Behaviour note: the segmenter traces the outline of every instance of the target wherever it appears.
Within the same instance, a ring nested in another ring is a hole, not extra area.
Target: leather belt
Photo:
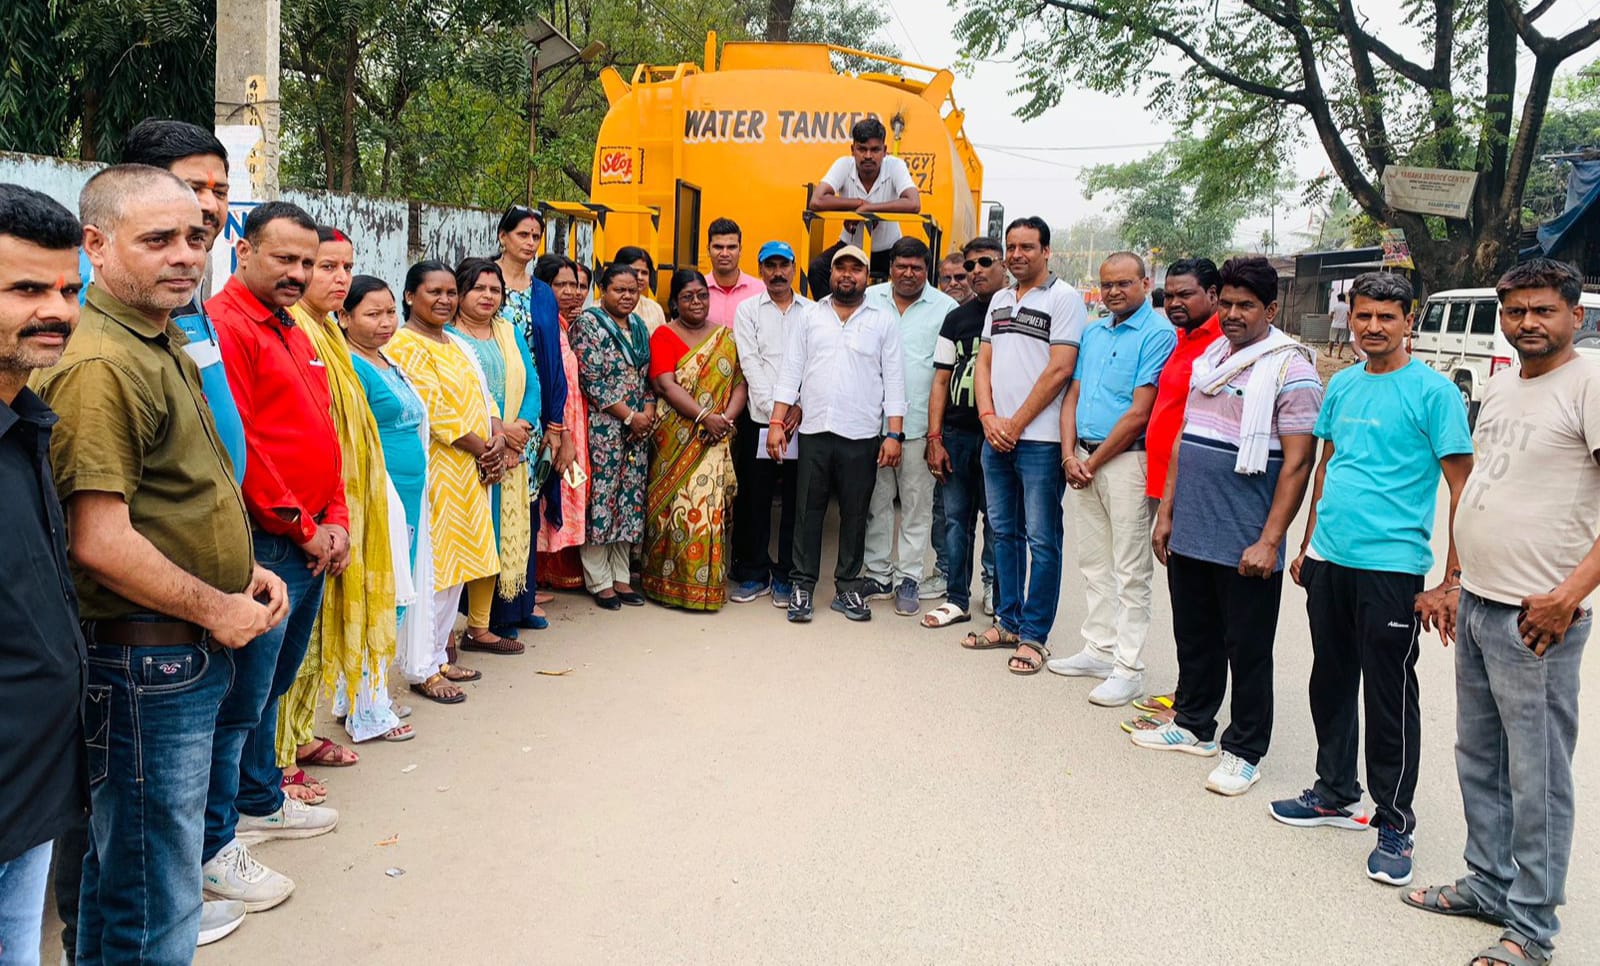
[[[1104,441],[1089,442],[1080,440],[1079,444],[1089,455],[1095,453],[1104,443]],[[1141,451],[1146,449],[1146,443],[1144,439],[1140,438],[1125,448],[1124,452]]]
[[[173,620],[140,621],[136,620],[110,620],[106,621],[83,621],[82,627],[86,640],[92,644],[131,647],[169,647],[189,645],[202,646],[214,652],[222,648],[203,627],[189,622]]]

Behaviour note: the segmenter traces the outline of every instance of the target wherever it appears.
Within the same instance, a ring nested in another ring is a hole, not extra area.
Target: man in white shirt
[[[907,400],[904,457],[898,466],[879,468],[872,496],[866,541],[864,593],[871,599],[894,599],[896,614],[909,617],[920,612],[919,592],[932,535],[935,478],[925,459],[929,398],[934,376],[934,351],[943,321],[957,303],[928,282],[933,255],[921,240],[904,236],[891,246],[891,281],[868,288],[867,302],[883,309],[899,322]],[[900,505],[898,542],[895,506]]]
[[[906,400],[899,326],[891,314],[865,300],[869,262],[861,249],[848,245],[832,256],[831,295],[809,307],[789,330],[768,427],[768,453],[775,460],[781,460],[788,445],[787,412],[798,403],[804,411],[799,426],[797,501],[799,512],[794,537],[793,588],[787,615],[790,622],[808,622],[812,616],[812,595],[819,576],[822,532],[829,500],[837,496],[840,520],[838,556],[834,574],[836,591],[831,607],[853,621],[868,621],[872,614],[860,594],[866,527],[877,467],[900,464]],[[887,417],[888,432],[879,436]]]
[[[772,417],[774,397],[789,329],[799,324],[812,301],[795,293],[792,287],[796,254],[786,241],[769,241],[759,249],[758,264],[765,291],[738,304],[733,325],[740,363],[747,384],[749,401],[734,438],[734,463],[738,486],[733,509],[730,577],[737,585],[728,598],[735,603],[751,602],[770,592],[775,607],[787,608],[790,602],[793,540],[796,510],[796,471],[775,460],[757,457],[758,435]],[[782,483],[777,562],[769,554],[773,495],[781,476]],[[786,433],[793,434],[801,421],[802,409],[791,405],[784,421]]]
[[[850,155],[837,159],[814,188],[808,208],[815,212],[851,211],[861,214],[914,214],[921,211],[920,194],[905,162],[900,158],[886,154],[886,129],[875,116],[856,123],[851,129],[852,143]],[[817,255],[808,266],[810,291],[816,299],[828,294],[832,259],[839,249],[848,245],[861,246],[863,222],[851,222],[844,225],[837,243]],[[871,274],[880,278],[888,273],[889,249],[902,235],[899,225],[882,221],[871,228]]]
[[[1062,560],[1064,472],[1060,459],[1060,415],[1063,396],[1074,369],[1087,314],[1080,292],[1048,272],[1050,228],[1041,218],[1029,217],[1012,221],[1005,233],[1006,262],[1016,284],[994,294],[982,335],[974,382],[985,443],[982,455],[987,506],[996,541],[996,624],[982,633],[969,635],[962,645],[974,649],[1014,647],[1008,668],[1015,674],[1037,674],[1049,652],[1046,645],[1059,599]]]

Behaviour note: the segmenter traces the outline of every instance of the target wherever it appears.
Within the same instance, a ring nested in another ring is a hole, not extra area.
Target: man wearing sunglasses
[[[992,238],[980,237],[969,242],[962,251],[963,267],[973,297],[949,313],[943,322],[934,354],[934,379],[928,403],[929,412],[926,461],[942,488],[944,527],[939,529],[936,514],[934,538],[942,547],[946,565],[947,602],[923,617],[923,627],[939,628],[970,619],[971,578],[976,522],[979,511],[984,511],[984,542],[981,565],[985,614],[993,613],[994,539],[985,503],[981,454],[984,436],[974,393],[975,364],[990,300],[1008,282],[1000,244]]]
[[[939,290],[950,297],[959,305],[965,304],[975,297],[969,281],[969,271],[965,266],[968,256],[965,251],[954,251],[947,255],[940,264],[937,282]]]

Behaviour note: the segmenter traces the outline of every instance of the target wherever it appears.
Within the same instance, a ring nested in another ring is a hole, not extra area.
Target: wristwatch
[[[901,443],[905,441],[906,437],[903,432],[889,432],[885,434],[887,439],[891,439]]]

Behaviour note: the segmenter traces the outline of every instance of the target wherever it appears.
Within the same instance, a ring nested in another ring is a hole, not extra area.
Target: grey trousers
[[[1456,655],[1457,725],[1456,760],[1467,828],[1465,859],[1470,872],[1464,884],[1489,914],[1506,920],[1509,932],[1550,952],[1559,924],[1555,908],[1563,903],[1574,828],[1574,786],[1571,766],[1578,728],[1579,669],[1592,618],[1588,613],[1571,625],[1563,640],[1538,657],[1522,643],[1518,630],[1519,608],[1485,600],[1461,590]]]

